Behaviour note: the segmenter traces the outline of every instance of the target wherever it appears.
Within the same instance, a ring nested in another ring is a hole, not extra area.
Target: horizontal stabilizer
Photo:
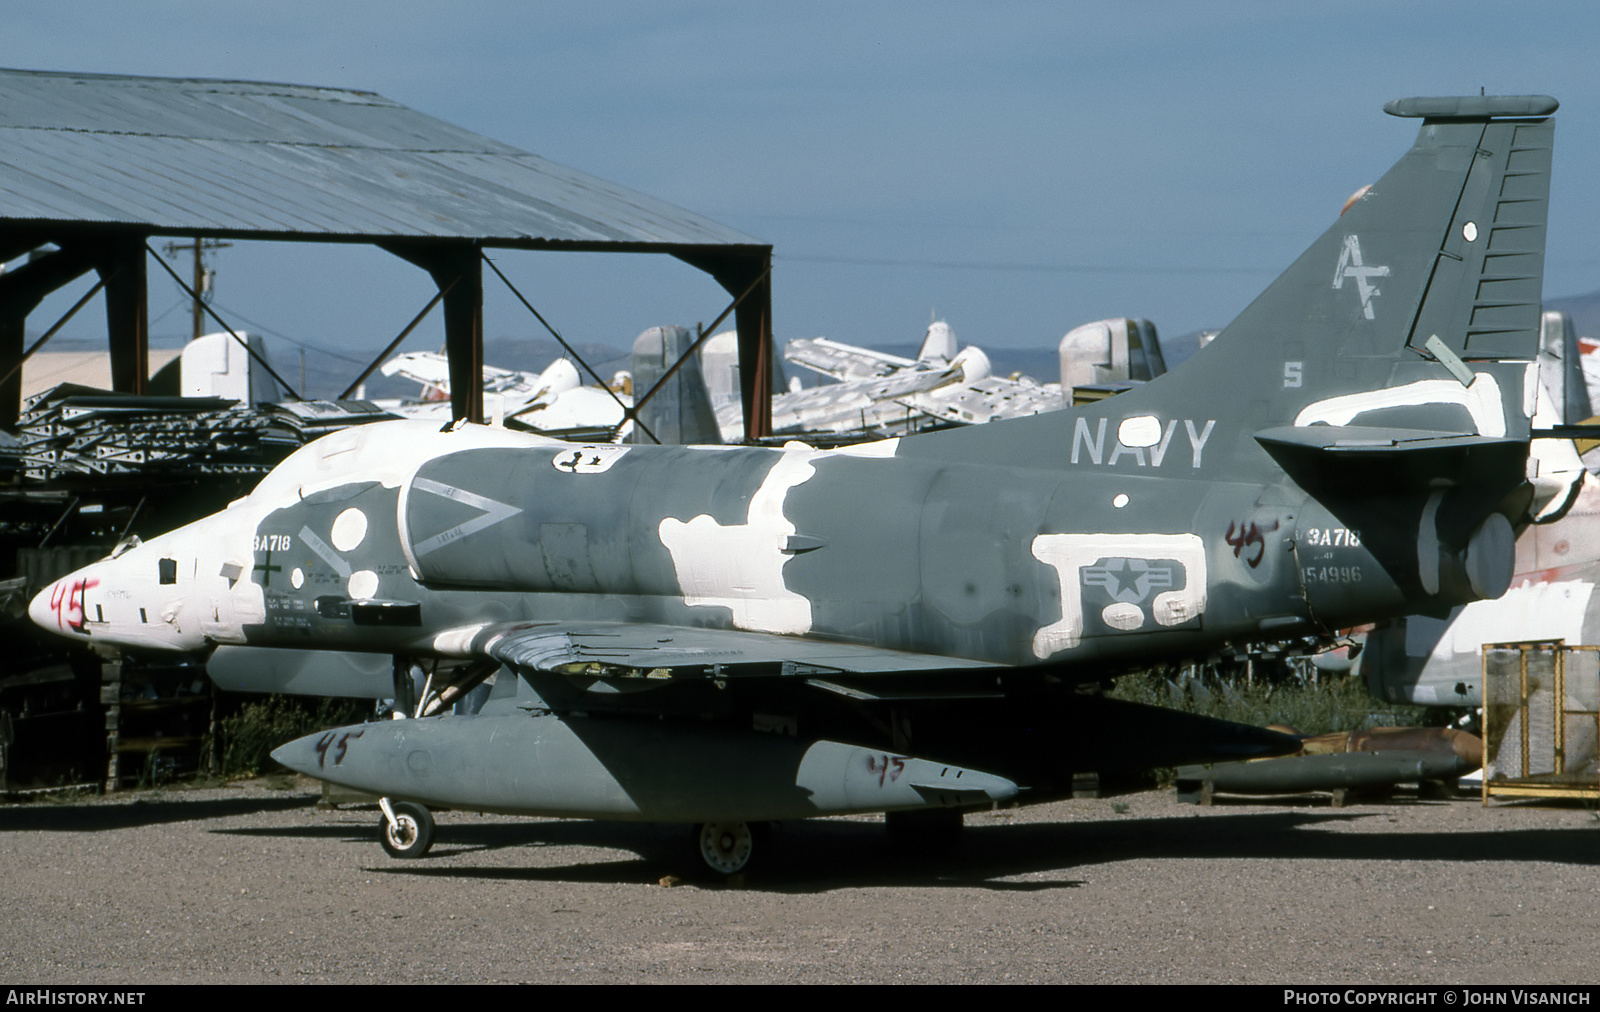
[[[1580,440],[1600,440],[1600,425],[1592,422],[1587,422],[1576,424],[1559,424],[1544,428],[1536,428],[1532,430],[1531,437],[1535,439],[1546,438]]]
[[[1463,483],[1477,473],[1494,473],[1518,466],[1526,454],[1526,442],[1507,437],[1489,437],[1464,433],[1372,426],[1315,425],[1274,427],[1255,433],[1255,439],[1287,472],[1306,488],[1383,488],[1397,493]]]
[[[1451,119],[1476,119],[1542,117],[1551,115],[1558,109],[1559,103],[1554,97],[1542,95],[1505,96],[1481,96],[1414,97],[1394,100],[1385,104],[1384,111],[1393,116],[1408,118]]]
[[[1371,454],[1378,455],[1414,453],[1432,450],[1461,448],[1496,442],[1517,444],[1521,441],[1509,439],[1493,439],[1469,433],[1458,433],[1386,427],[1317,425],[1301,427],[1282,427],[1266,430],[1256,434],[1256,439],[1265,446],[1278,446],[1311,449],[1330,454]]]

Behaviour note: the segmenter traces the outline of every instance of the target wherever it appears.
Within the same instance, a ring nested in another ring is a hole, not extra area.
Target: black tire
[[[434,838],[435,824],[430,812],[423,805],[407,802],[393,802],[390,806],[395,818],[395,826],[391,827],[387,815],[379,821],[379,838],[384,850],[394,859],[415,859],[424,856],[430,849]]]
[[[692,843],[704,870],[714,876],[729,876],[747,872],[753,861],[758,859],[768,839],[766,824],[738,822],[710,822],[696,824],[693,828]]]

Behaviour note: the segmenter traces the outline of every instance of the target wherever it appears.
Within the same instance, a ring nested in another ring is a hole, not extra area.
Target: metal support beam
[[[148,392],[148,293],[145,238],[140,234],[109,236],[94,250],[95,266],[106,286],[106,304],[113,390],[142,396]]]
[[[32,259],[17,269],[0,275],[0,319],[26,319],[45,297],[86,273],[94,267],[93,261],[78,250],[57,250]]]
[[[49,245],[52,240],[35,228],[19,227],[9,221],[4,223],[4,231],[0,233],[0,263],[8,262],[28,252]]]
[[[632,416],[635,425],[649,436],[654,443],[660,444],[654,433],[633,415],[633,409],[623,402],[607,381],[596,372],[589,364],[542,315],[489,257],[485,254],[482,259],[500,279],[517,300],[539,321],[569,356],[592,377],[599,388],[607,392],[623,411],[623,423],[619,423],[618,429]]]
[[[772,360],[773,330],[771,308],[771,247],[756,247],[752,253],[732,253],[722,250],[694,250],[672,251],[677,258],[712,275],[725,290],[736,296],[750,289],[739,303],[735,316],[740,368],[742,404],[746,439],[753,440],[771,435]]]
[[[419,244],[394,242],[380,244],[381,248],[428,271],[444,296],[444,316],[451,388],[452,418],[483,423],[482,263],[479,247],[474,243],[447,243]]]
[[[33,259],[15,270],[0,275],[0,378],[0,422],[0,426],[13,429],[20,416],[22,389],[21,365],[24,358],[26,319],[45,297],[92,269],[91,260],[77,253],[59,250]]]
[[[264,369],[292,399],[298,401],[304,399],[298,390],[291,386],[279,373],[274,370],[262,355],[258,354],[236,328],[226,322],[207,304],[202,299],[195,289],[190,288],[162,258],[146,244],[145,250],[150,256],[208,316],[246,352],[248,356]]]
[[[447,270],[435,279],[442,289],[458,278],[445,295],[444,314],[451,381],[452,419],[484,423],[482,284],[481,261],[475,248],[463,252]]]
[[[636,388],[634,405],[626,413],[638,423],[637,414],[675,374],[684,363],[699,352],[700,348],[715,332],[728,315],[742,306],[747,299],[756,294],[759,286],[767,280],[767,274],[763,273],[746,287],[715,320],[710,326],[701,328],[696,339],[646,392],[640,393]],[[770,406],[769,402],[767,428],[770,433]],[[770,403],[770,392],[767,397]],[[747,437],[749,427],[747,423]]]
[[[448,286],[435,294],[427,304],[410,322],[365,368],[347,387],[339,396],[337,400],[348,400],[361,386],[383,363],[440,302],[447,296],[455,282],[451,282]]]
[[[24,351],[20,355],[0,376],[0,386],[15,377],[19,377],[26,361],[30,358],[64,327],[84,306],[104,289],[105,281],[97,281],[67,312],[36,341]],[[25,325],[25,318],[18,318],[14,321],[19,328]]]
[[[14,431],[19,420],[22,395],[22,369],[12,367],[20,365],[24,350],[26,316],[20,317],[0,318],[0,374],[6,374],[6,378],[0,381],[0,428]]]
[[[746,440],[753,440],[772,435],[772,370],[773,336],[771,316],[771,282],[769,257],[767,269],[757,284],[756,290],[736,309],[735,318],[741,370],[741,388]]]

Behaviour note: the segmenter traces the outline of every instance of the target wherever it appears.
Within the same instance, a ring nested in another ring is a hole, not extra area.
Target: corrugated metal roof
[[[0,70],[0,222],[37,221],[144,225],[157,232],[247,235],[257,233],[368,239],[411,237],[479,239],[490,245],[578,244],[617,248],[764,243],[700,216],[420,113],[370,92],[265,83]]]

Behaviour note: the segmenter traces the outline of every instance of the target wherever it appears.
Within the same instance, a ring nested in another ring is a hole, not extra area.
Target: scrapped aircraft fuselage
[[[256,490],[224,513],[138,545],[65,579],[35,599],[34,617],[70,636],[136,647],[198,650],[214,643],[450,656],[473,628],[500,622],[581,620],[729,629],[818,638],[999,665],[1059,665],[1204,653],[1227,641],[1312,634],[1406,609],[1418,566],[1415,531],[1430,499],[1427,490],[1363,497],[1361,512],[1401,531],[1399,557],[1377,558],[1387,540],[1337,517],[1290,481],[1245,483],[1210,476],[1241,469],[1190,432],[1221,442],[1213,421],[1181,419],[1153,426],[1175,440],[1131,449],[1119,441],[1098,447],[1099,465],[1073,445],[1034,467],[897,455],[897,440],[841,450],[573,445],[475,425],[446,433],[425,422],[392,422],[347,430],[300,450]]]

